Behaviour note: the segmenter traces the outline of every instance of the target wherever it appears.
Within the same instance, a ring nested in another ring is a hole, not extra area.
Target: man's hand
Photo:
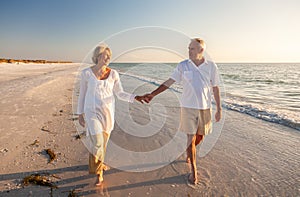
[[[144,102],[143,103],[144,99],[144,96],[137,96],[134,98],[138,101],[143,104]]]
[[[146,94],[142,96],[136,96],[135,99],[142,103],[143,103],[143,101],[147,103],[149,103],[154,97],[155,96],[159,94],[169,88],[169,87],[176,81],[170,78],[169,79],[160,85],[157,89],[150,93]]]
[[[143,104],[144,102],[148,103],[153,99],[154,95],[150,94],[146,94],[142,96],[136,96],[135,99]]]
[[[79,117],[79,123],[82,127],[86,127],[85,126],[84,114],[80,114]]]
[[[145,102],[149,103],[154,97],[154,95],[149,93],[150,94],[145,94],[144,97]]]
[[[222,111],[221,110],[217,110],[215,114],[215,118],[216,122],[219,122],[222,116]]]

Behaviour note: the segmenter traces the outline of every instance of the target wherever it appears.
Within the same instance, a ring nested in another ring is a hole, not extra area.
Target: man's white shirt
[[[174,80],[178,83],[181,83],[183,87],[183,92],[181,96],[181,107],[200,109],[207,109],[211,108],[212,94],[212,87],[219,86],[220,82],[217,65],[211,61],[205,60],[201,65],[197,66],[189,59],[188,59],[179,63],[170,78]]]

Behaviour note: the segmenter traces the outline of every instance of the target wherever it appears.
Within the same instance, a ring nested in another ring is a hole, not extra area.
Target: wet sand
[[[300,132],[290,128],[256,119],[252,117],[236,112],[224,110],[226,118],[222,131],[214,147],[203,158],[198,155],[197,163],[200,182],[195,189],[187,184],[186,177],[189,171],[189,167],[185,162],[185,153],[181,155],[169,164],[155,170],[139,172],[130,172],[121,166],[114,168],[104,173],[104,183],[102,187],[94,187],[95,177],[88,174],[88,152],[82,142],[74,137],[78,131],[73,123],[72,100],[73,86],[79,64],[20,65],[0,64],[1,127],[0,146],[0,196],[65,196],[72,190],[80,196],[145,196],[300,196],[299,184],[300,178],[300,153],[299,148]],[[159,132],[152,136],[141,138],[127,134],[117,123],[111,137],[111,141],[128,150],[144,152],[157,149],[170,141],[176,131],[176,118],[174,114],[174,119],[166,122]],[[58,178],[52,179],[59,188],[51,190],[49,187],[32,185],[26,186],[21,185],[23,177],[31,174],[44,172],[55,174]],[[142,124],[149,122],[149,105],[135,103],[130,105],[130,113],[135,122]],[[49,159],[44,150],[50,147],[56,154],[58,158],[48,164]],[[108,150],[108,163],[114,158],[109,145]],[[153,103],[159,102],[170,95],[166,92]],[[178,108],[173,107],[167,113],[178,114]],[[132,84],[122,80],[125,90]],[[126,166],[132,171],[143,166]],[[156,166],[156,161],[152,163],[145,163],[142,165]],[[154,89],[153,85],[145,88]],[[32,145],[36,139],[38,143]],[[123,111],[117,108],[117,112]]]

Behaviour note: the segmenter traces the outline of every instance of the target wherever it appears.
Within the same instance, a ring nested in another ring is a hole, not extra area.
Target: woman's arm
[[[116,72],[115,71],[116,76],[114,85],[113,90],[115,94],[118,98],[118,99],[129,102],[133,103],[134,99],[137,99],[138,101],[138,96],[137,96],[133,94],[128,93],[124,91],[120,80],[119,74]]]
[[[78,115],[79,113],[79,122],[81,126],[85,127],[84,112],[84,107],[85,99],[87,88],[87,84],[86,80],[84,76],[84,75],[83,71],[80,76],[80,85],[78,101],[77,112]]]

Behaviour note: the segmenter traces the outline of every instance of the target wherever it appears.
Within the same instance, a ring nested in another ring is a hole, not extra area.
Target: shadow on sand
[[[79,196],[86,196],[95,194],[100,195],[109,196],[109,192],[126,190],[132,188],[136,188],[146,186],[152,186],[164,184],[185,184],[184,175],[185,174],[165,178],[163,179],[157,179],[141,182],[108,187],[105,181],[101,187],[94,187],[95,179],[95,175],[87,174],[88,170],[88,165],[79,165],[75,166],[55,169],[49,170],[42,170],[36,171],[5,174],[0,174],[0,183],[5,184],[5,182],[9,182],[13,181],[15,185],[22,183],[23,178],[29,175],[38,173],[40,174],[45,173],[54,174],[60,177],[60,174],[64,174],[62,178],[57,180],[55,183],[58,187],[57,189],[51,189],[50,187],[34,185],[32,184],[25,186],[12,188],[8,190],[4,190],[0,191],[0,196],[20,196],[18,195],[27,196],[68,196],[71,191],[73,191]],[[121,173],[124,171],[113,168],[105,172],[105,176],[109,176],[110,174]]]

